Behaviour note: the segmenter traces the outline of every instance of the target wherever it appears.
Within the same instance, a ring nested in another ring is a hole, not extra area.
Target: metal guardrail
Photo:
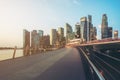
[[[86,75],[87,80],[105,80],[105,79],[102,75],[100,71],[99,73],[99,71],[96,67],[88,57],[84,51],[80,48],[78,48],[81,52],[81,57],[83,64]]]
[[[110,56],[103,53],[100,53],[96,52],[98,53],[93,52],[91,55],[92,62],[101,70],[103,71],[104,75],[106,78],[106,79],[111,80],[119,80],[120,76],[120,60]]]

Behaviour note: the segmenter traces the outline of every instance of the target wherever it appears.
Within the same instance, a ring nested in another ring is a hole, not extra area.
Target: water
[[[13,55],[14,50],[0,50],[0,61],[8,59],[10,59],[14,56]],[[16,50],[16,55],[15,56],[16,58],[19,57],[23,56],[23,50]]]

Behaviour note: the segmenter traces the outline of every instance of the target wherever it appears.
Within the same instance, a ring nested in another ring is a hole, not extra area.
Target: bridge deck
[[[79,52],[75,49],[70,48],[68,49],[64,48],[56,51],[49,52],[42,54],[37,54],[32,56],[19,58],[17,59],[5,61],[0,62],[0,79],[3,80],[85,80],[85,76],[84,71],[81,60]]]

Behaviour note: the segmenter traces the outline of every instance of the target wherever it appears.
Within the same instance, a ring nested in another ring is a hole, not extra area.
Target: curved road
[[[0,80],[85,80],[85,75],[81,60],[79,52],[74,48],[62,48],[64,49],[55,50],[57,51],[52,51],[44,53],[34,55],[26,57],[23,57],[12,60],[1,61],[0,64]]]

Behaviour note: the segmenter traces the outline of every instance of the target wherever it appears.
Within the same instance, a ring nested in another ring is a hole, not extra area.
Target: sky
[[[99,27],[101,23],[102,16],[104,13],[107,14],[108,18],[108,25],[112,27],[113,27],[114,30],[119,30],[119,35],[120,33],[120,10],[120,0],[0,0],[0,47],[13,47],[15,46],[22,47],[23,43],[23,29],[27,29],[28,31],[37,30],[43,30],[45,34],[50,34],[50,30],[53,28],[57,29],[59,27],[64,27],[66,22],[73,26],[73,30],[75,25],[78,22],[80,22],[80,18],[85,16],[92,15],[92,21],[93,25],[97,27],[98,34],[99,32],[100,34],[100,29]]]

